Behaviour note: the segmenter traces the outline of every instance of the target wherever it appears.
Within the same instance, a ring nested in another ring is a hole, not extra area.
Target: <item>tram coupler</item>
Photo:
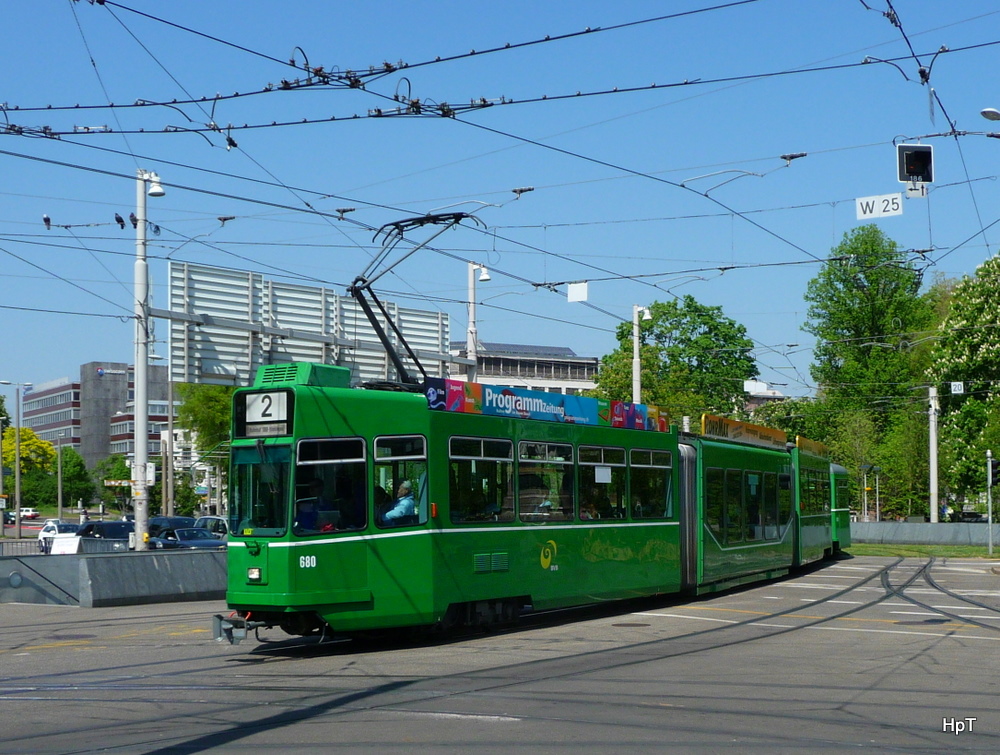
[[[247,618],[237,615],[223,616],[217,613],[213,618],[213,634],[216,641],[221,642],[226,641],[232,645],[238,644],[247,637],[249,630],[267,626],[268,622],[260,621],[252,621]]]

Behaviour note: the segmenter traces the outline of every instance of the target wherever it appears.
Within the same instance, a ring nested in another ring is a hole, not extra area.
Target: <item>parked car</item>
[[[51,550],[53,538],[59,534],[75,533],[79,530],[81,525],[70,523],[64,523],[58,520],[48,520],[43,526],[38,535],[38,546],[40,551],[48,554]]]
[[[227,539],[229,532],[228,522],[224,517],[211,515],[199,517],[195,522],[194,527],[207,529],[220,539]]]
[[[31,520],[38,519],[40,515],[37,509],[31,508],[21,508],[20,510],[21,520],[26,520],[24,519]]]
[[[4,525],[11,524],[11,525],[15,524],[16,517],[13,511],[5,510],[3,512],[3,521]]]
[[[128,539],[129,534],[134,532],[134,526],[132,522],[112,521],[90,521],[81,526],[78,532],[79,537],[101,538],[110,539]]]
[[[968,523],[984,523],[988,521],[987,516],[981,513],[968,511],[960,512],[957,519],[953,518],[956,521]]]
[[[158,536],[149,540],[149,546],[153,549],[220,549],[226,547],[226,543],[204,528],[188,527],[190,528],[166,529],[162,530]]]
[[[194,517],[182,516],[174,516],[170,517],[164,516],[151,517],[148,521],[148,530],[150,538],[157,537],[161,531],[167,529],[190,528],[194,526],[196,521]]]
[[[134,548],[134,526],[131,522],[113,521],[90,521],[80,526],[75,533],[56,533],[53,537],[53,541],[48,552],[55,554],[71,553],[97,553],[127,551]]]

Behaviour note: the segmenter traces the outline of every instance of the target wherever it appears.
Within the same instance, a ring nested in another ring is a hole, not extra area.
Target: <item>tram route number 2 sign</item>
[[[264,437],[286,435],[290,433],[290,426],[289,421],[291,405],[289,392],[281,391],[264,392],[243,394],[244,399],[242,417],[238,418],[243,420],[243,437]]]
[[[856,212],[858,220],[868,220],[903,214],[902,193],[889,194],[858,198],[856,200]]]

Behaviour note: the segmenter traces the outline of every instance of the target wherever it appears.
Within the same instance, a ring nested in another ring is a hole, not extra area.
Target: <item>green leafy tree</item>
[[[85,507],[93,501],[96,489],[93,478],[84,461],[83,457],[72,447],[65,447],[62,451],[63,489],[64,506],[75,507],[80,501]]]
[[[34,468],[23,474],[21,481],[21,507],[46,508],[55,506],[57,501],[57,483],[55,475],[40,469]]]
[[[827,444],[829,439],[831,409],[827,403],[811,398],[792,398],[784,400],[768,402],[754,410],[749,417],[750,422],[783,430],[792,441],[798,435]]]
[[[649,307],[651,319],[640,321],[640,356],[643,402],[658,405],[675,418],[685,415],[697,416],[704,412],[731,414],[743,404],[743,381],[758,376],[756,365],[749,353],[754,344],[747,336],[744,326],[723,315],[721,307],[705,306],[687,294],[682,299],[668,302],[655,302]],[[594,394],[609,399],[631,401],[632,395],[633,323],[624,321],[616,330],[620,348],[603,358]]]
[[[201,498],[197,494],[190,474],[185,472],[176,475],[174,483],[174,508],[177,515],[190,516],[194,515],[201,503]]]
[[[22,427],[20,431],[20,463],[22,476],[32,470],[50,471],[54,469],[56,452],[52,443],[40,439],[32,429]],[[2,449],[3,466],[13,469],[17,452],[16,433],[14,427],[7,427],[3,432]]]
[[[855,409],[837,414],[827,442],[835,459],[850,471],[852,484],[851,509],[862,510],[863,492],[860,484],[866,467],[878,466],[878,430],[870,412],[860,409]],[[875,510],[873,500],[869,498],[869,515],[874,516]]]
[[[11,420],[6,407],[6,397],[0,394],[0,427],[5,428],[12,425]]]
[[[99,498],[106,507],[113,507],[123,514],[127,511],[131,502],[131,487],[117,486],[105,486],[104,482],[109,480],[116,481],[130,480],[131,472],[123,455],[112,455],[100,461],[95,465],[94,476],[99,486],[98,493]]]
[[[916,399],[901,401],[899,408],[891,410],[887,428],[881,438],[876,454],[877,464],[880,468],[882,510],[883,518],[926,516],[929,510],[929,455],[927,418]]]
[[[935,300],[920,295],[921,271],[905,258],[898,245],[874,225],[866,225],[847,233],[817,276],[809,282],[805,298],[809,305],[805,330],[818,338],[811,374],[820,385],[825,398],[837,398],[842,408],[865,407],[876,397],[909,395],[909,388],[918,376],[914,371],[914,358],[908,347],[915,341],[913,334],[926,330],[934,322]]]
[[[934,345],[927,375],[932,385],[938,387],[940,396],[939,459],[941,480],[950,492],[959,496],[978,493],[985,489],[985,454],[988,449],[1000,455],[1000,300],[1000,258],[994,257],[980,265],[974,276],[963,278],[952,290],[949,311],[939,331],[939,338]],[[944,388],[951,382],[962,382],[964,392],[953,394]]]
[[[73,508],[80,500],[85,507],[93,501],[95,487],[92,477],[79,453],[72,448],[63,448],[62,475],[64,508]],[[37,466],[24,472],[22,479],[22,506],[43,507],[56,507],[58,503],[58,460],[51,471]]]
[[[233,387],[199,384],[181,384],[175,388],[183,400],[179,410],[178,425],[195,432],[197,448],[201,452],[206,452],[227,441],[230,435],[231,409]]]

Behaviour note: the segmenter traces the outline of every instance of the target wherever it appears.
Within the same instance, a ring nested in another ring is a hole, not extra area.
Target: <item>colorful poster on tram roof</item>
[[[653,408],[624,402],[609,401],[574,395],[488,385],[429,377],[423,385],[429,408],[460,413],[528,419],[583,425],[597,425],[667,431],[666,418]]]

